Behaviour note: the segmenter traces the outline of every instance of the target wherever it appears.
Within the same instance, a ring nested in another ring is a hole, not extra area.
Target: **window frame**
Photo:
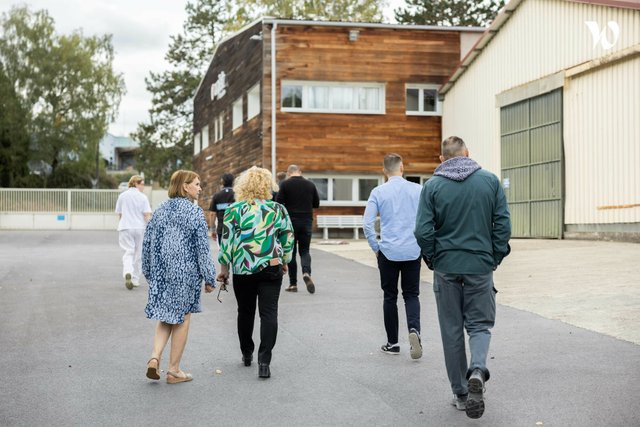
[[[248,121],[255,117],[259,115],[261,111],[261,104],[260,100],[261,96],[260,89],[260,82],[258,82],[247,91],[247,121]],[[252,97],[256,103],[255,108],[257,108],[252,115]]]
[[[238,97],[232,104],[232,129],[234,130],[243,126],[244,120],[244,116],[243,112],[244,106],[243,96]],[[239,119],[239,123],[236,124],[236,120],[237,118],[236,113],[238,110],[238,105],[240,113]]]
[[[341,175],[343,174],[327,174],[305,173],[305,177],[309,179],[327,179],[327,200],[321,199],[320,202],[320,206],[340,206],[345,207],[362,206],[366,206],[367,200],[363,201],[359,200],[359,179],[376,179],[378,182],[377,186],[383,184],[383,176],[379,175],[355,174]],[[334,200],[334,190],[333,192],[334,179],[351,179],[352,191],[352,200]]]
[[[310,81],[288,80],[281,80],[280,85],[280,109],[282,112],[305,113],[338,114],[353,114],[382,115],[386,114],[386,87],[385,83],[379,82],[348,82],[326,81]],[[332,107],[332,98],[331,94],[332,88],[339,88],[352,89],[351,102],[351,108],[347,109],[338,109]],[[378,108],[375,110],[359,109],[360,89],[375,88],[379,90]],[[328,97],[329,103],[328,108],[313,108],[309,107],[310,97],[309,92],[315,87],[329,87],[329,93]],[[301,86],[301,107],[290,107],[284,106],[284,93],[285,87],[296,87]]]
[[[194,150],[193,155],[195,156],[199,154],[201,150],[200,148],[201,146],[201,135],[199,131],[198,133],[194,135],[193,140],[194,146]]]
[[[437,84],[428,84],[406,83],[404,97],[405,95],[405,114],[408,116],[442,116],[442,104],[439,98],[439,89],[441,85]],[[435,90],[436,94],[436,106],[435,104],[436,110],[434,111],[423,111],[424,105],[423,106],[424,93],[424,89],[431,90]],[[419,99],[418,107],[418,111],[413,111],[407,110],[407,91],[410,89],[418,89],[419,91],[418,99]]]
[[[201,136],[200,151],[202,151],[209,147],[209,125],[205,125],[201,130]]]
[[[224,112],[222,112],[214,118],[214,143],[216,143],[223,139],[224,135]]]
[[[423,185],[434,175],[430,174],[409,174],[404,176],[406,178],[405,179],[409,180],[410,176],[412,178],[418,178],[419,180],[418,185]],[[413,182],[415,181],[410,181]]]

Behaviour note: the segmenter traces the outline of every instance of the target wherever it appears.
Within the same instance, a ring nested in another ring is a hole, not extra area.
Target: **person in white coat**
[[[147,197],[143,194],[144,184],[144,177],[137,175],[133,175],[129,181],[127,190],[120,194],[117,200],[115,211],[119,216],[119,222],[117,230],[119,231],[119,245],[124,250],[123,261],[123,276],[126,288],[130,290],[139,285],[142,272],[142,267],[141,260],[143,239],[146,226],[151,217],[151,208]]]

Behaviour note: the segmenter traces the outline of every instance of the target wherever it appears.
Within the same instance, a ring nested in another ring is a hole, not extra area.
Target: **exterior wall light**
[[[359,30],[350,30],[349,33],[349,40],[350,42],[354,42],[358,40],[359,34]]]

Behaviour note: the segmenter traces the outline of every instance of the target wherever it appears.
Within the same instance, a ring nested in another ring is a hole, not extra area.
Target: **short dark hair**
[[[390,153],[385,156],[383,162],[383,166],[386,171],[394,173],[399,171],[402,161],[402,157],[398,154],[394,153]]]
[[[467,148],[466,145],[462,139],[456,136],[450,136],[442,142],[441,149],[441,154],[445,159],[449,159],[455,157],[463,156],[465,152],[464,150]]]
[[[234,179],[234,175],[230,173],[224,173],[221,178],[222,183],[224,187],[232,187],[233,185]]]

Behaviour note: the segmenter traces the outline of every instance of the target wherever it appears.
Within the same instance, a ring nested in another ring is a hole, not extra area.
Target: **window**
[[[282,90],[282,106],[290,108],[302,108],[302,86],[288,86],[283,85]]]
[[[349,178],[333,178],[333,201],[349,201],[353,200],[353,179]]]
[[[308,92],[309,94],[309,108],[314,109],[329,109],[329,87],[323,86],[317,86],[315,87],[311,87]]]
[[[310,176],[307,178],[316,185],[322,205],[345,206],[364,206],[370,194],[371,190],[381,184],[381,178],[376,176],[317,176]]]
[[[224,123],[223,119],[224,117],[224,113],[221,113],[215,118],[214,123],[214,140],[215,142],[220,141],[223,137],[223,129]]]
[[[260,84],[258,83],[248,91],[247,96],[248,100],[247,109],[247,121],[259,114],[261,109],[260,104]]]
[[[208,125],[203,127],[201,133],[202,133],[201,150],[203,150],[208,147],[209,143],[209,127]]]
[[[195,135],[193,140],[194,150],[194,155],[197,155],[200,151],[200,141],[201,137],[200,133],[199,133]]]
[[[358,185],[359,201],[367,201],[371,192],[375,187],[379,185],[379,180],[370,178],[365,178],[361,179],[358,179]]]
[[[438,91],[439,85],[427,84],[422,85],[418,84],[406,84],[406,115],[441,115],[441,104],[438,98]]]
[[[385,87],[383,83],[353,82],[344,82],[282,81],[282,111],[294,112],[331,113],[360,114],[385,114]]]
[[[241,96],[240,98],[236,100],[233,104],[232,124],[233,129],[235,129],[243,124],[243,100]]]
[[[314,183],[319,194],[319,199],[324,201],[328,200],[328,179],[326,178],[310,178],[310,180]]]
[[[416,183],[421,185],[425,183],[431,176],[432,175],[423,176],[425,175],[417,175],[413,176],[404,176],[407,181]]]

